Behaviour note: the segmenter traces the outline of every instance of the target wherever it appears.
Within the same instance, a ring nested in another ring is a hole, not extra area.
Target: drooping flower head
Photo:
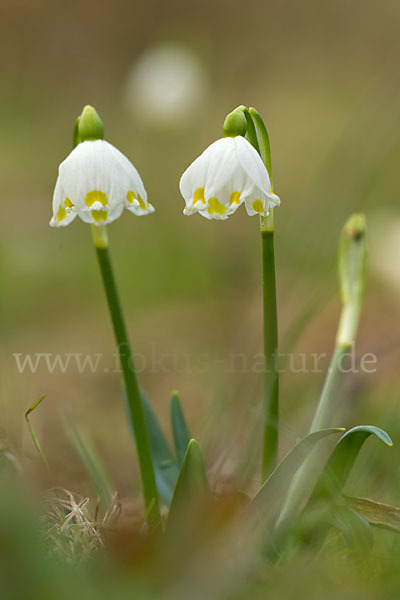
[[[240,205],[244,202],[248,214],[267,216],[270,208],[279,205],[280,199],[273,193],[268,172],[259,154],[243,136],[221,138],[213,143],[193,162],[183,174],[180,181],[180,190],[186,202],[184,214],[191,215],[197,212],[209,219],[225,219],[236,211]]]
[[[139,216],[154,212],[153,206],[148,202],[145,188],[139,173],[126,156],[109,143],[101,139],[90,139],[90,132],[95,131],[95,136],[100,136],[98,121],[101,122],[96,112],[90,107],[86,106],[78,123],[78,144],[60,165],[53,197],[53,216],[49,224],[55,227],[69,225],[77,215],[85,222],[97,225],[104,225],[110,223],[119,217],[125,208]],[[94,119],[92,110],[98,120]],[[97,128],[93,127],[93,120]]]
[[[186,203],[184,214],[191,215],[197,212],[208,219],[226,219],[238,209],[241,204],[245,203],[247,214],[267,216],[270,208],[279,204],[279,198],[272,191],[268,172],[258,153],[244,137],[239,135],[235,137],[228,137],[218,140],[209,146],[190,166],[182,175],[179,186]]]

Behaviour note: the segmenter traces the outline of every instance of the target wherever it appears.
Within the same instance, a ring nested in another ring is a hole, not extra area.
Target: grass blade
[[[191,436],[183,413],[178,392],[174,391],[171,396],[171,403],[170,407],[172,428],[175,448],[177,458],[179,466],[182,465]]]
[[[29,415],[38,407],[45,398],[44,394],[36,401],[31,405],[25,413],[25,418],[29,432],[30,432],[32,439],[37,450],[46,469],[49,470],[48,462],[43,452],[39,442],[38,438],[34,429],[29,419]]]
[[[65,412],[62,415],[62,420],[65,432],[74,450],[88,474],[95,488],[97,495],[105,500],[107,507],[113,499],[113,487],[106,471],[93,445],[88,436],[79,429],[71,416]]]

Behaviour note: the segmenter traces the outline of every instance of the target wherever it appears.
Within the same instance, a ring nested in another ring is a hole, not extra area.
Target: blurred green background
[[[115,370],[114,342],[88,226],[77,221],[65,229],[53,230],[48,225],[58,165],[70,151],[73,125],[84,104],[93,104],[104,118],[106,137],[132,160],[142,176],[156,214],[142,220],[127,213],[109,228],[113,260],[140,373],[140,380],[163,423],[167,421],[170,390],[179,389],[192,432],[204,446],[211,479],[227,487],[249,444],[256,447],[259,439],[260,373],[230,367],[230,354],[244,353],[248,360],[261,351],[261,253],[257,219],[240,210],[226,222],[209,222],[199,216],[185,217],[177,183],[182,172],[205,147],[220,136],[224,116],[239,104],[255,106],[265,118],[271,139],[275,189],[283,204],[276,212],[276,252],[281,340],[293,339],[297,323],[305,325],[291,349],[296,354],[331,353],[340,304],[336,281],[336,248],[342,224],[353,211],[366,211],[370,233],[370,257],[366,303],[356,355],[373,352],[378,358],[376,374],[351,374],[344,390],[339,425],[354,425],[369,420],[400,436],[400,418],[398,414],[399,365],[400,219],[398,215],[398,169],[400,154],[399,1],[251,0],[244,5],[206,0],[201,3],[151,0],[131,2],[3,0],[0,7],[0,138],[2,309],[3,317],[1,435],[15,448],[36,480],[45,486],[58,485],[83,493],[87,490],[86,475],[69,447],[58,414],[65,408],[91,433],[121,495],[130,494],[136,466],[124,414],[119,375]],[[323,380],[323,373],[286,373],[282,375],[282,451],[304,432]],[[36,372],[17,372],[16,354],[102,354],[100,366],[94,374],[88,368],[81,374],[72,361],[64,374],[57,367],[52,374],[42,362]],[[378,478],[363,485],[359,495],[380,491],[380,498],[400,502],[397,451],[385,452]],[[43,393],[47,398],[32,418],[52,469],[46,476],[25,427],[23,412]],[[382,482],[386,467],[393,477],[389,491]],[[199,356],[206,354],[206,368],[198,368]],[[326,369],[327,356],[319,364]]]

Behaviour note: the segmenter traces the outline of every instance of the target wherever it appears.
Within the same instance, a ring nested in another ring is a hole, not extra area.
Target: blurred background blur
[[[377,356],[376,373],[349,375],[343,394],[340,426],[370,421],[400,435],[398,400],[400,258],[399,167],[400,152],[399,1],[251,0],[240,6],[226,0],[195,2],[147,0],[102,2],[90,1],[2,0],[0,7],[0,132],[2,332],[1,434],[14,447],[35,479],[45,486],[58,485],[86,494],[87,478],[69,446],[59,416],[66,409],[90,433],[120,493],[130,495],[137,466],[125,420],[119,373],[115,373],[114,342],[88,226],[79,221],[62,230],[50,229],[51,201],[58,165],[70,151],[74,121],[86,103],[94,104],[104,121],[106,138],[131,159],[142,175],[156,214],[142,220],[127,213],[109,228],[114,265],[129,326],[141,382],[162,422],[167,423],[170,390],[179,389],[191,430],[204,448],[211,477],[227,487],[249,448],[257,449],[261,433],[259,417],[261,374],[252,370],[253,357],[262,351],[261,290],[261,253],[257,219],[240,210],[227,222],[210,222],[198,216],[185,217],[177,183],[182,172],[206,146],[220,136],[225,115],[241,103],[258,108],[270,132],[275,188],[283,204],[276,212],[276,253],[281,345],[296,356],[326,353],[319,365],[325,370],[333,344],[340,303],[336,279],[337,239],[345,220],[353,211],[365,211],[369,223],[370,255],[366,303],[356,353],[374,352]],[[282,374],[282,451],[304,432],[323,381],[323,373]],[[13,354],[101,354],[100,367],[81,373],[72,360],[64,374],[58,366],[51,372],[42,361],[34,374],[28,367],[20,374]],[[32,418],[52,470],[46,476],[25,426],[23,412],[43,393],[47,398]],[[380,499],[400,502],[399,466],[395,451],[386,454],[379,477],[391,470],[393,484],[390,492],[380,487]],[[244,368],[231,368],[231,355],[243,353],[248,360]],[[373,494],[380,481],[367,481],[359,494]]]

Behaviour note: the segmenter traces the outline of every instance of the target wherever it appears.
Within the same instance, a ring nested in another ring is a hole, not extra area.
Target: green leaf
[[[349,548],[353,552],[362,553],[370,551],[373,545],[373,535],[372,530],[367,520],[356,511],[343,504],[320,503],[306,508],[297,518],[288,532],[292,546],[294,545],[299,549],[305,546],[315,554],[316,554],[323,548],[329,532],[333,528],[342,534]],[[331,537],[327,539],[332,543],[336,537]]]
[[[373,545],[373,535],[369,522],[354,510],[346,506],[341,505],[335,507],[328,520],[329,524],[342,533],[351,549],[367,551],[371,549]]]
[[[175,523],[179,522],[181,514],[185,513],[195,503],[201,504],[204,500],[210,496],[210,490],[206,474],[202,455],[200,447],[195,439],[191,439],[188,445],[173,495],[167,522],[167,531],[174,527]]]
[[[308,504],[313,504],[320,501],[329,500],[335,502],[338,500],[356,459],[363,444],[370,435],[374,435],[388,446],[392,446],[392,441],[388,434],[380,428],[372,426],[357,426],[346,432],[339,440],[317,482]]]
[[[178,463],[163,432],[156,416],[144,392],[141,389],[141,395],[152,455],[157,489],[160,496],[168,507],[172,498],[179,472]],[[133,439],[135,439],[132,427],[130,428]],[[127,422],[131,423],[130,418]]]
[[[400,508],[374,501],[370,499],[344,496],[344,500],[347,506],[351,508],[361,515],[364,519],[374,526],[386,529],[400,534]]]
[[[264,163],[265,164],[272,184],[273,180],[272,172],[271,159],[271,151],[270,146],[269,135],[267,129],[263,120],[258,112],[254,107],[249,107],[249,112],[251,116],[256,127],[258,142],[259,142],[260,154]]]
[[[189,432],[182,409],[178,392],[174,391],[171,396],[171,405],[170,407],[172,428],[175,448],[179,466],[181,466],[185,456],[187,448],[191,438],[190,432]]]
[[[295,474],[309,454],[320,441],[327,437],[345,431],[341,428],[331,428],[310,433],[296,444],[286,455],[281,461],[257,493],[248,506],[249,510],[257,512],[262,520],[266,521],[271,524],[276,518],[279,511],[282,506],[286,493]]]

